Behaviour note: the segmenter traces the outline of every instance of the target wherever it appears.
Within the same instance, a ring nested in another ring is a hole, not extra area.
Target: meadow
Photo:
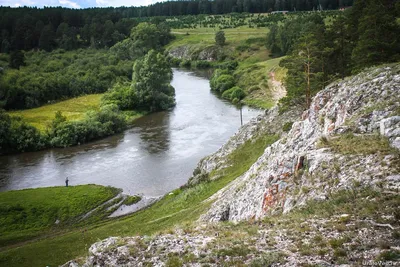
[[[87,111],[98,111],[100,108],[100,103],[102,94],[92,94],[61,101],[53,104],[49,104],[36,108],[22,110],[12,111],[8,112],[12,116],[20,116],[28,123],[43,132],[50,124],[54,120],[56,111],[61,111],[63,115],[70,121],[77,121],[83,119]]]

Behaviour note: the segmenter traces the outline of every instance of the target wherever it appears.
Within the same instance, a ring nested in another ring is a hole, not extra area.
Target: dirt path
[[[276,80],[275,76],[275,72],[270,72],[269,74],[270,76],[269,83],[271,90],[271,91],[273,98],[274,101],[277,102],[282,98],[286,96],[286,89],[280,81]]]

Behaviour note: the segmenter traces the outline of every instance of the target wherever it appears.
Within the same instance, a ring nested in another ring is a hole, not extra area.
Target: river
[[[108,185],[123,189],[126,194],[139,194],[149,197],[158,197],[186,183],[200,159],[214,152],[230,138],[240,127],[240,114],[238,109],[229,103],[216,97],[210,90],[208,79],[199,74],[175,69],[172,84],[175,88],[177,105],[173,110],[151,114],[138,119],[131,128],[120,134],[83,145],[62,149],[52,149],[43,151],[4,156],[0,156],[0,191],[51,186],[62,186],[67,176],[70,185],[87,184]],[[243,107],[243,123],[248,121],[263,111]]]

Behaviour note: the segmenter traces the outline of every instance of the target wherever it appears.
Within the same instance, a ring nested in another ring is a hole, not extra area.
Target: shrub
[[[196,61],[192,62],[192,67],[194,68],[203,69],[210,68],[211,66],[210,62],[203,60],[198,60],[200,61]]]
[[[291,130],[293,123],[294,122],[287,122],[283,125],[282,130],[285,132],[289,132]]]
[[[230,89],[225,91],[222,95],[222,97],[229,100],[234,102],[238,102],[243,99],[246,95],[245,93],[240,87],[236,86],[231,88]]]
[[[235,85],[235,82],[233,76],[228,74],[223,74],[219,76],[213,81],[213,83],[211,87],[212,89],[221,93],[231,88]]]
[[[217,45],[222,46],[224,45],[226,40],[225,35],[226,34],[222,31],[218,31],[215,35],[215,41]]]
[[[192,61],[188,60],[185,59],[181,61],[179,65],[179,67],[184,68],[190,68],[191,66],[191,62]]]
[[[85,120],[81,121],[68,121],[58,120],[60,113],[58,114],[53,122],[49,131],[50,144],[55,147],[65,147],[85,143],[89,141],[121,132],[126,128],[126,121],[124,115],[121,113],[116,105],[104,105],[99,112],[88,112]]]

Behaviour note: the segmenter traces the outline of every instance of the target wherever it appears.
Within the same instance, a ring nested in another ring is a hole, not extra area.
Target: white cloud
[[[20,0],[17,2],[14,1],[16,0],[0,0],[0,6],[9,6],[13,7],[28,6],[34,6],[35,4],[36,3],[30,0]]]
[[[76,8],[77,9],[82,7],[78,4],[74,2],[67,0],[59,0],[60,5],[73,8]]]

